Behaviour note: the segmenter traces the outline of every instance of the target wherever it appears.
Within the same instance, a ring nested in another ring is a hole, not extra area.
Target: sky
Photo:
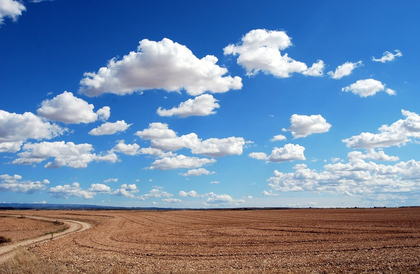
[[[132,207],[212,208],[241,207],[335,207],[420,206],[420,35],[420,1],[235,1],[206,1],[68,0],[34,1],[0,0],[0,203],[83,204]]]

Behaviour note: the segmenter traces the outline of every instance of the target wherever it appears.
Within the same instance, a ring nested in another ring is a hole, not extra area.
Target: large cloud
[[[215,138],[211,138],[203,141],[197,146],[192,149],[192,153],[212,157],[221,157],[229,155],[241,155],[243,151],[243,147],[245,144],[245,140],[241,137],[229,137],[221,139]]]
[[[327,123],[326,119],[319,115],[312,115],[310,116],[293,114],[290,119],[291,125],[287,130],[291,132],[294,138],[298,138],[305,137],[312,134],[317,133],[323,133],[328,132],[331,127],[331,124]]]
[[[155,160],[151,165],[150,169],[164,170],[168,170],[182,168],[186,169],[197,168],[201,167],[204,165],[214,163],[217,161],[214,159],[202,158],[194,157],[190,157],[183,155],[176,155],[178,156],[167,157],[163,157],[165,158]]]
[[[95,160],[100,161],[116,162],[118,159],[116,155],[111,152],[106,155],[97,155],[92,153],[93,149],[92,145],[87,143],[79,144],[75,144],[72,142],[59,141],[59,142],[26,143],[23,147],[24,151],[18,154],[19,158],[16,159],[11,163],[16,164],[35,164],[40,163],[50,158],[54,158],[54,162],[48,162],[45,166],[45,168],[58,168],[64,166],[75,168],[86,168],[88,164]]]
[[[324,67],[324,63],[320,60],[309,69],[305,63],[290,58],[286,52],[283,56],[280,51],[285,49],[292,45],[290,37],[283,31],[270,31],[263,29],[256,29],[249,32],[241,39],[242,43],[238,45],[231,44],[224,48],[224,55],[239,55],[237,63],[245,68],[247,72],[247,75],[254,75],[261,71],[267,74],[271,74],[277,77],[283,78],[288,77],[293,73],[302,73],[311,76],[322,76]]]
[[[112,93],[120,95],[130,94],[136,91],[154,89],[163,89],[169,91],[177,91],[184,89],[191,95],[198,95],[206,92],[221,93],[226,92],[231,89],[242,89],[242,83],[240,77],[223,76],[228,72],[226,68],[223,68],[215,64],[219,60],[214,56],[208,55],[199,60],[186,46],[175,43],[169,39],[165,38],[161,41],[157,42],[145,39],[141,41],[139,46],[136,52],[131,52],[127,55],[123,56],[122,60],[111,59],[106,67],[100,68],[97,73],[93,72],[85,73],[83,78],[80,83],[81,85],[80,92],[88,96],[98,96],[105,93]]]
[[[203,194],[198,194],[196,191],[192,190],[188,192],[182,191],[179,192],[179,196],[183,197],[202,198],[200,199],[206,198],[206,199],[202,204],[205,206],[226,206],[239,205],[245,203],[245,201],[241,199],[237,200],[233,199],[230,195],[226,194],[218,194],[211,192]]]
[[[346,163],[326,164],[322,172],[318,172],[310,169],[305,165],[296,165],[293,173],[285,173],[274,170],[274,176],[268,179],[270,188],[275,191],[312,191],[317,192],[322,191],[335,194],[354,195],[358,195],[368,197],[377,197],[381,195],[393,195],[398,194],[402,196],[420,191],[420,163],[413,160],[405,162],[400,162],[393,165],[387,165],[381,164],[371,161],[367,162],[366,160],[371,159],[376,161],[381,159],[392,160],[398,159],[387,155],[382,152],[373,151],[369,151],[365,154],[361,153],[350,153],[348,159],[350,160]]]
[[[12,0],[0,0],[0,28],[4,21],[4,17],[8,17],[15,21],[16,19],[17,21],[18,16],[22,15],[22,11],[25,11],[26,9],[24,5],[18,1]]]
[[[204,94],[192,99],[190,99],[180,104],[178,108],[175,107],[169,110],[164,109],[160,108],[157,111],[158,115],[163,116],[178,116],[182,118],[193,116],[205,116],[217,113],[213,110],[220,107],[216,99],[212,95],[208,94]]]
[[[380,133],[374,134],[375,133],[364,132],[359,135],[348,138],[343,140],[347,145],[347,147],[354,148],[367,148],[365,149],[383,147],[398,146],[403,145],[410,141],[412,137],[416,138],[420,138],[420,116],[413,112],[402,110],[402,114],[406,117],[404,120],[401,119],[390,125],[384,125],[379,128]]]
[[[22,114],[10,113],[0,109],[0,152],[15,152],[19,150],[22,143],[28,139],[33,139],[37,140],[46,139],[51,139],[63,134],[67,129],[61,127],[55,124],[50,123],[29,112]]]
[[[362,61],[359,61],[355,63],[351,62],[347,62],[342,65],[338,66],[336,70],[334,72],[330,71],[326,74],[330,75],[331,78],[336,79],[341,79],[342,77],[350,75],[354,69],[358,67],[363,65]]]
[[[372,57],[372,61],[376,62],[380,62],[384,63],[389,61],[393,61],[395,58],[396,57],[401,57],[402,55],[401,51],[399,50],[395,50],[396,53],[394,54],[388,51],[385,51],[382,57],[378,59],[374,57]]]
[[[110,115],[110,108],[106,106],[100,109],[97,113],[93,112],[94,106],[81,99],[74,96],[73,93],[65,91],[61,94],[57,96],[50,100],[45,100],[41,103],[41,107],[37,111],[39,116],[46,118],[53,121],[58,121],[69,124],[90,123],[95,121],[99,119],[103,120],[107,120]]]
[[[285,146],[281,148],[275,147],[272,151],[270,156],[267,156],[265,153],[261,152],[257,152],[251,153],[250,152],[249,157],[254,158],[258,160],[266,160],[266,162],[286,162],[298,160],[306,160],[304,153],[305,148],[304,147],[297,144],[286,144]]]
[[[58,185],[55,187],[51,187],[48,191],[51,197],[68,199],[70,197],[81,197],[85,199],[92,199],[96,193],[87,190],[83,190],[78,182],[75,182],[70,185]]]
[[[103,124],[96,128],[92,129],[89,133],[91,135],[97,136],[104,135],[110,135],[114,134],[118,132],[123,132],[129,128],[132,124],[127,124],[124,120],[120,120],[118,121],[113,123],[109,122],[107,122]]]
[[[375,95],[377,92],[384,91],[388,94],[391,95],[396,95],[395,91],[389,88],[385,88],[385,84],[377,80],[371,79],[365,79],[363,80],[359,80],[352,84],[346,87],[342,88],[342,91],[347,92],[352,92],[352,93],[360,96],[361,97],[366,97]]]
[[[46,179],[45,178],[42,182],[40,181],[22,181],[22,176],[18,175],[13,175],[13,176],[6,174],[2,174],[4,175],[0,175],[0,191],[10,191],[18,193],[22,193],[31,194],[37,191],[40,191],[46,189],[46,184],[47,186],[50,182]]]
[[[191,153],[212,157],[221,157],[229,155],[241,155],[246,141],[241,137],[231,137],[219,139],[217,138],[212,138],[202,141],[195,133],[191,133],[177,137],[177,133],[169,128],[167,124],[159,123],[151,123],[148,128],[137,132],[134,134],[146,140],[151,140],[151,147],[157,149],[164,151],[173,151],[185,148],[191,149]]]

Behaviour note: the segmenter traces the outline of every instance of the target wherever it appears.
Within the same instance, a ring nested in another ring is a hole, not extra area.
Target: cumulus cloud
[[[233,199],[230,195],[226,194],[216,194],[212,192],[209,193],[205,195],[208,196],[208,197],[204,203],[203,204],[203,205],[208,206],[226,206],[239,205],[244,203],[246,202],[242,199],[237,200]]]
[[[270,31],[263,29],[256,29],[251,31],[241,38],[241,44],[235,45],[231,44],[224,48],[224,55],[238,55],[237,63],[246,69],[248,76],[254,75],[261,71],[267,74],[271,74],[277,77],[283,78],[290,77],[290,74],[295,73],[300,73],[311,76],[322,76],[322,72],[324,65],[321,60],[316,63],[309,69],[305,63],[290,58],[287,53],[282,55],[280,51],[285,49],[292,45],[290,37],[283,31]]]
[[[420,138],[420,116],[416,113],[405,110],[402,110],[402,115],[406,117],[405,119],[401,119],[395,122],[389,126],[388,125],[384,125],[379,128],[380,133],[374,134],[375,133],[364,132],[359,135],[353,136],[342,141],[347,144],[347,147],[354,148],[362,148],[366,149],[373,148],[379,148],[404,145],[408,142],[413,138]]]
[[[138,199],[143,200],[143,201],[147,199],[154,198],[168,197],[172,197],[174,195],[162,190],[158,187],[155,188],[149,191],[149,193],[142,195],[139,196]]]
[[[109,153],[106,155],[97,155],[92,153],[93,149],[92,145],[87,143],[77,144],[70,142],[59,141],[59,142],[26,143],[23,147],[23,152],[19,153],[17,158],[11,163],[16,164],[38,164],[50,158],[54,158],[54,162],[48,162],[45,166],[45,168],[59,168],[63,166],[66,166],[74,168],[86,168],[88,164],[95,160],[98,161],[102,161],[115,162],[117,159],[115,154]]]
[[[201,142],[197,146],[192,149],[192,153],[212,157],[220,157],[228,155],[241,155],[243,151],[243,147],[245,144],[245,140],[241,137],[230,137],[221,139],[212,138],[205,140]]]
[[[123,132],[129,128],[132,124],[127,124],[124,120],[120,120],[114,123],[108,122],[107,122],[96,128],[92,129],[89,133],[91,135],[97,136],[104,135],[112,135],[118,132]]]
[[[104,183],[117,182],[118,182],[118,178],[111,178],[104,180]]]
[[[88,190],[89,192],[98,193],[109,193],[111,192],[111,188],[109,186],[102,184],[97,183],[95,184],[91,184],[91,186]]]
[[[290,119],[291,125],[287,130],[291,132],[294,138],[301,138],[316,133],[323,133],[328,132],[331,127],[331,124],[327,123],[326,119],[319,115],[312,115],[310,116],[293,114]]]
[[[2,174],[4,175],[0,175],[0,191],[4,192],[9,191],[17,193],[22,193],[31,194],[37,191],[41,191],[46,189],[46,186],[50,183],[46,178],[42,181],[22,181],[22,176],[18,175],[14,175]]]
[[[210,175],[215,174],[215,172],[211,172],[204,168],[199,168],[197,169],[193,169],[189,170],[185,173],[179,173],[179,175],[186,176],[193,176]]]
[[[204,94],[192,99],[190,99],[180,104],[179,107],[175,107],[169,110],[164,109],[160,108],[157,111],[158,115],[163,116],[178,116],[182,118],[193,116],[205,116],[217,113],[213,110],[220,107],[217,101],[212,95],[208,94]]]
[[[4,22],[4,18],[7,17],[11,18],[14,21],[16,21],[18,17],[22,15],[22,12],[26,10],[25,6],[21,3],[19,1],[11,0],[0,0],[0,27]]]
[[[137,188],[136,184],[132,184],[126,185],[128,184],[122,184],[119,189],[116,190],[111,192],[112,195],[128,197],[129,198],[135,198],[135,195],[133,195],[139,191]]]
[[[388,94],[391,95],[396,95],[395,91],[389,88],[385,89],[385,84],[377,80],[371,79],[366,79],[362,80],[359,80],[352,84],[346,87],[342,88],[342,91],[347,92],[352,92],[352,93],[360,96],[361,97],[366,97],[375,95],[377,92],[384,91]]]
[[[67,185],[59,185],[55,187],[51,187],[48,191],[51,197],[68,199],[70,197],[81,197],[85,199],[92,199],[96,193],[85,190],[83,190],[78,182],[75,182],[70,185],[66,184]]]
[[[148,169],[167,170],[182,168],[189,169],[202,167],[204,165],[214,163],[217,161],[214,159],[202,158],[194,157],[190,157],[183,155],[176,155],[178,156],[167,157],[163,157],[165,158],[155,160],[151,165],[152,166]]]
[[[168,124],[158,123],[151,123],[148,129],[134,133],[134,134],[146,140],[150,140],[151,147],[163,151],[175,151],[184,148],[191,149],[191,153],[212,157],[221,157],[229,155],[241,155],[243,151],[243,147],[246,142],[242,137],[231,137],[219,139],[217,138],[211,138],[203,141],[194,133],[178,136],[176,132],[168,128]]]
[[[304,153],[305,148],[304,147],[297,144],[286,144],[284,147],[280,148],[276,147],[272,150],[271,155],[267,156],[265,153],[261,152],[254,152],[249,154],[249,157],[259,160],[266,160],[266,162],[285,162],[299,160],[306,160]]]
[[[230,206],[239,205],[245,203],[245,201],[241,199],[237,200],[233,199],[230,195],[224,194],[218,194],[211,192],[203,194],[198,194],[196,191],[192,190],[188,192],[184,191],[180,191],[178,196],[184,197],[188,197],[206,199],[203,203],[204,206]]]
[[[296,167],[294,172],[286,173],[274,171],[274,175],[268,179],[269,185],[272,191],[282,192],[283,191],[301,191],[326,192],[335,194],[350,195],[359,195],[362,197],[371,197],[385,195],[400,195],[405,196],[413,192],[418,192],[420,189],[420,163],[414,160],[410,160],[406,162],[399,162],[393,165],[386,165],[377,163],[373,161],[366,161],[367,159],[378,160],[376,152],[368,151],[367,154],[357,153],[353,153],[349,154],[347,163],[338,163],[325,165],[324,170],[320,172],[310,169],[305,165],[300,165]],[[396,158],[380,153],[386,159],[396,160]]]
[[[124,140],[120,140],[118,143],[112,150],[113,151],[119,152],[128,155],[133,155],[131,156],[137,155],[141,153],[139,145],[134,143],[135,144],[125,144],[125,142]]]
[[[372,57],[372,61],[376,62],[380,62],[384,63],[389,61],[393,61],[396,57],[401,57],[402,55],[401,51],[399,50],[395,50],[395,54],[391,53],[392,52],[386,51],[384,52],[382,57],[378,59],[374,57]]]
[[[188,94],[196,96],[208,91],[214,93],[223,93],[233,89],[242,89],[242,78],[227,76],[227,69],[216,65],[218,60],[215,56],[209,55],[199,59],[185,46],[165,38],[161,41],[157,42],[146,39],[140,41],[137,51],[133,51],[126,55],[121,60],[111,59],[106,66],[99,69],[97,73],[93,72],[86,72],[80,83],[81,85],[80,92],[88,96],[98,96],[105,93],[113,93],[119,95],[124,95],[139,91],[153,89],[163,89],[167,91],[178,91],[184,88]]]
[[[10,113],[0,109],[0,152],[17,152],[25,140],[30,139],[40,140],[43,139],[50,139],[62,135],[67,129],[45,121],[37,116],[29,112],[22,114]]]
[[[286,137],[285,136],[280,134],[281,135],[277,135],[275,136],[270,140],[271,142],[280,141],[286,140]]]
[[[65,91],[61,94],[57,96],[50,100],[45,100],[41,103],[41,107],[37,111],[38,115],[53,121],[59,121],[68,124],[90,123],[95,121],[99,119],[106,120],[110,117],[110,108],[106,106],[100,109],[97,113],[93,112],[94,106],[81,99],[74,96],[73,93]]]
[[[141,131],[138,131],[134,134],[136,135],[143,139],[147,140],[162,139],[169,139],[176,138],[177,136],[176,132],[170,129],[169,128],[168,124],[156,122],[157,123],[153,123],[149,124],[149,128],[145,129]]]
[[[174,198],[165,198],[167,199],[162,199],[163,202],[170,203],[178,203],[182,202],[182,200]]]
[[[355,63],[351,62],[347,62],[342,65],[338,66],[336,70],[334,72],[330,71],[326,74],[330,75],[331,78],[336,79],[341,79],[342,77],[350,75],[354,69],[363,65],[362,61],[359,61]]]

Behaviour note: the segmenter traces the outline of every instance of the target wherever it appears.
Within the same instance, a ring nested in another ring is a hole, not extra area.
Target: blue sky
[[[272,207],[279,206],[302,207],[406,206],[419,205],[420,191],[420,119],[419,92],[420,4],[416,1],[236,1],[71,1],[67,0],[39,1],[0,0],[0,202],[92,204],[118,206],[197,207]]]

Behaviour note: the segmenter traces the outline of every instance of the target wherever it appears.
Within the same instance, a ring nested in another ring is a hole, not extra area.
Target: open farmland
[[[72,219],[91,223],[94,228],[53,241],[48,241],[32,246],[30,252],[34,254],[42,261],[64,267],[67,273],[108,273],[116,268],[123,273],[213,272],[223,273],[230,272],[330,273],[341,272],[420,273],[420,208],[397,208],[395,209],[307,209],[273,210],[197,210],[175,211],[33,211],[12,212],[16,214],[35,215],[61,219]]]

